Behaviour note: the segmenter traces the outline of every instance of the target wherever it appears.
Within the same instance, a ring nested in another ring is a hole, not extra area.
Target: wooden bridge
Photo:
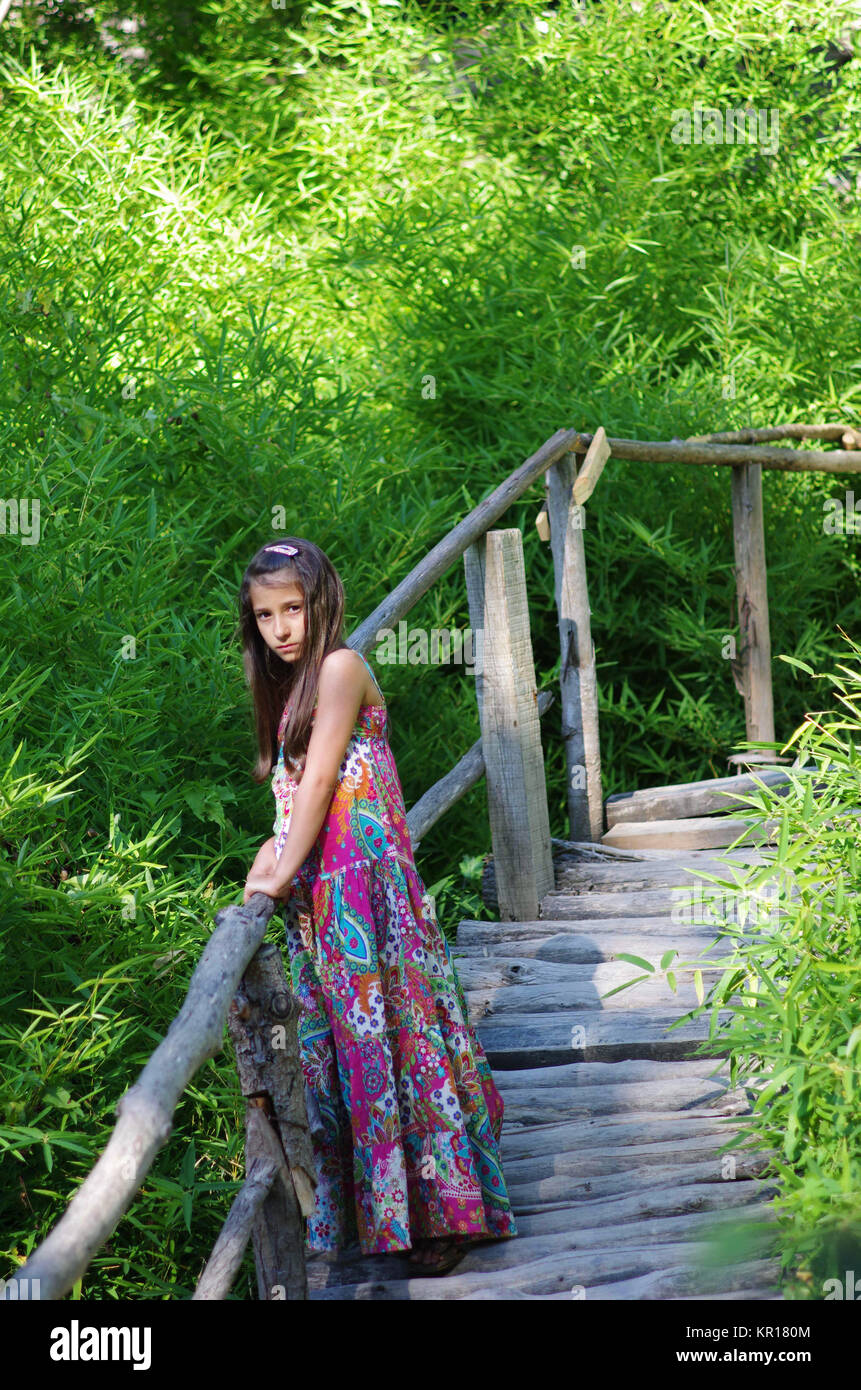
[[[405,1259],[394,1256],[313,1256],[309,1261],[310,1297],[348,1299],[572,1299],[777,1298],[778,1261],[768,1253],[771,1187],[760,1176],[765,1157],[732,1149],[733,1119],[750,1111],[745,1091],[730,1087],[725,1059],[691,1057],[697,1043],[709,1035],[705,1018],[665,1031],[698,1001],[691,983],[674,994],[664,979],[602,1000],[607,991],[641,972],[618,958],[625,952],[658,962],[671,948],[693,958],[713,941],[717,928],[684,923],[701,912],[702,903],[691,887],[694,872],[725,874],[728,867],[709,852],[653,847],[620,859],[555,843],[556,887],[541,900],[538,920],[460,923],[455,957],[471,1013],[506,1106],[500,1155],[518,1226],[518,1239],[476,1246],[446,1278],[418,1277]],[[710,1238],[731,1216],[746,1252],[732,1267],[709,1268]],[[733,850],[733,859],[752,863],[758,850]],[[738,822],[723,822],[736,838]]]
[[[138,1079],[116,1105],[119,1118],[104,1152],[57,1225],[18,1273],[19,1280],[38,1280],[42,1299],[67,1294],[122,1217],[170,1131],[177,1101],[202,1062],[220,1050],[227,1020],[246,1104],[246,1178],[195,1291],[195,1300],[226,1298],[249,1240],[253,1241],[260,1299],[763,1299],[780,1298],[766,1155],[735,1144],[752,1097],[730,1086],[727,1050],[703,1014],[678,1024],[702,999],[703,978],[722,972],[735,900],[710,881],[767,855],[770,827],[742,810],[756,783],[788,780],[774,745],[761,470],[861,471],[861,435],[840,424],[786,427],[650,444],[561,429],[444,538],[350,637],[350,644],[367,655],[450,566],[464,556],[471,627],[482,639],[474,673],[482,737],[408,813],[413,846],[464,792],[485,776],[493,848],[482,890],[498,921],[461,921],[454,954],[472,1018],[506,1104],[500,1156],[519,1228],[517,1238],[474,1246],[445,1278],[417,1275],[401,1256],[305,1256],[303,1218],[313,1210],[315,1179],[310,1135],[319,1119],[301,1080],[296,1037],[297,1010],[276,945],[260,945],[276,904],[261,894],[224,911],[192,977],[184,1007]],[[730,466],[740,629],[731,670],[744,703],[747,750],[728,757],[730,777],[602,797],[597,688],[583,541],[586,504],[610,455],[635,462]],[[569,840],[551,837],[540,724],[555,695],[539,689],[533,662],[521,531],[490,529],[507,508],[544,474],[547,497],[536,524],[552,548],[561,657],[559,691],[566,762]],[[673,982],[666,974],[672,950],[692,960],[709,947],[712,963]],[[838,442],[843,449],[799,450],[774,442],[794,438]],[[644,972],[628,955],[658,966],[644,984],[609,993]]]

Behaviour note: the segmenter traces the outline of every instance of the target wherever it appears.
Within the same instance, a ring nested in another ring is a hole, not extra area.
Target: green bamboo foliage
[[[798,753],[802,770],[790,772],[790,787],[781,791],[761,785],[738,812],[762,831],[766,822],[775,822],[774,843],[762,848],[762,863],[729,869],[725,877],[700,874],[704,894],[714,895],[697,921],[716,925],[716,942],[697,960],[684,960],[672,949],[657,963],[633,956],[622,957],[643,971],[630,984],[662,973],[674,991],[680,975],[691,975],[701,1004],[677,1020],[708,1016],[710,1040],[718,1039],[729,1053],[731,1081],[746,1088],[753,1107],[731,1149],[755,1148],[773,1154],[768,1171],[780,1188],[775,1199],[789,1297],[826,1298],[829,1278],[846,1283],[847,1271],[858,1268],[861,1237],[861,833],[861,646],[850,641],[852,666],[842,663],[828,676],[795,661],[809,678],[828,681],[835,708],[809,713],[784,747]],[[712,952],[719,940],[733,945],[729,963],[718,973]],[[713,982],[705,989],[704,972]]]
[[[842,32],[851,6],[722,1],[705,6],[521,4],[228,0],[179,7],[165,0],[13,5],[0,28],[0,451],[3,500],[39,502],[41,529],[36,545],[8,527],[0,537],[0,1031],[0,1226],[4,1256],[15,1264],[45,1235],[105,1141],[116,1102],[175,1015],[216,908],[234,899],[274,811],[249,778],[253,733],[234,634],[236,589],[249,554],[279,531],[310,535],[346,578],[350,628],[510,471],[562,425],[655,439],[786,419],[857,418],[859,212],[855,188],[859,63],[833,67],[823,36]],[[719,774],[744,727],[724,640],[736,631],[728,471],[611,463],[587,507],[586,547],[600,692],[605,792]],[[130,1213],[83,1281],[82,1298],[188,1295],[241,1175],[241,1105],[229,1057],[205,1067],[177,1113],[175,1133]],[[838,625],[855,632],[861,611],[857,538],[823,530],[823,503],[846,492],[833,478],[768,474],[764,484],[773,648],[796,659],[776,668],[776,724],[794,729],[815,696],[809,672],[839,660]],[[375,666],[391,708],[393,747],[409,805],[479,736],[474,684],[462,667]],[[423,840],[419,866],[450,937],[460,916],[487,916],[478,892],[482,854],[491,849],[482,783]],[[551,558],[532,525],[544,492],[539,483],[501,521],[523,529],[539,685],[554,687],[559,663]],[[699,103],[780,110],[780,147],[674,144],[672,111]],[[454,567],[408,616],[416,628],[468,627],[462,567]],[[565,770],[557,703],[543,723],[553,832],[567,836]],[[139,19],[139,32],[123,36],[115,19]]]

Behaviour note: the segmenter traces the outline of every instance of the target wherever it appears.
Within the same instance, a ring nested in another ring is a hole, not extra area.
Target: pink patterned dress
[[[363,1254],[408,1250],[416,1237],[447,1237],[464,1240],[513,1237],[518,1234],[498,1155],[504,1107],[484,1053],[470,1026],[465,998],[445,938],[415,865],[399,778],[387,734],[387,707],[363,704],[339,770],[339,779],[318,837],[295,878],[284,911],[292,988],[305,1008],[299,1024],[299,1047],[304,1080],[317,1102],[326,1138],[313,1140],[317,1173],[316,1207],[307,1224],[308,1250],[333,1250],[358,1240]],[[293,794],[302,775],[299,765],[285,766],[283,742],[286,708],[278,729],[279,755],[272,784],[276,800],[275,849],[280,856],[289,828]]]

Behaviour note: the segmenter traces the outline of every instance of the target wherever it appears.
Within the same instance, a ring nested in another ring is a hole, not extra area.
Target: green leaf
[[[181,1181],[183,1186],[187,1188],[193,1186],[195,1174],[195,1141],[193,1137],[186,1149],[181,1167]]]
[[[632,954],[620,952],[614,954],[614,959],[635,965],[649,972],[654,972],[655,967],[642,957]]]

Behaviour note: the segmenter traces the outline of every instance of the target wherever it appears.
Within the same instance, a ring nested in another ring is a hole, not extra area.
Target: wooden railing
[[[545,474],[546,500],[535,523],[552,548],[561,662],[562,735],[566,762],[570,843],[586,846],[600,840],[603,824],[597,690],[583,540],[585,506],[610,456],[645,463],[719,464],[733,467],[732,497],[740,631],[738,683],[745,700],[747,741],[774,742],[761,484],[761,469],[861,472],[861,433],[840,425],[797,425],[656,444],[560,430],[448,533],[352,634],[348,644],[366,655],[462,555],[472,630],[482,635],[475,677],[481,737],[411,809],[407,819],[414,850],[425,833],[482,775],[486,776],[496,889],[501,919],[535,919],[542,896],[554,886],[540,719],[554,697],[537,689],[530,635],[522,532],[489,529],[535,480]],[[225,1021],[234,1047],[246,1112],[246,1176],[193,1295],[198,1300],[225,1298],[251,1239],[260,1299],[307,1298],[303,1220],[313,1211],[316,1181],[311,1136],[323,1130],[312,1093],[303,1083],[297,1040],[298,1002],[288,986],[279,947],[261,944],[276,903],[257,893],[244,905],[225,908],[193,974],[182,1009],[136,1081],[116,1105],[117,1120],[107,1146],[56,1226],[2,1291],[7,1299],[22,1285],[48,1300],[68,1294],[117,1225],[170,1134],[177,1101],[199,1067],[222,1048]],[[761,447],[783,437],[841,441],[847,448],[830,452]]]

